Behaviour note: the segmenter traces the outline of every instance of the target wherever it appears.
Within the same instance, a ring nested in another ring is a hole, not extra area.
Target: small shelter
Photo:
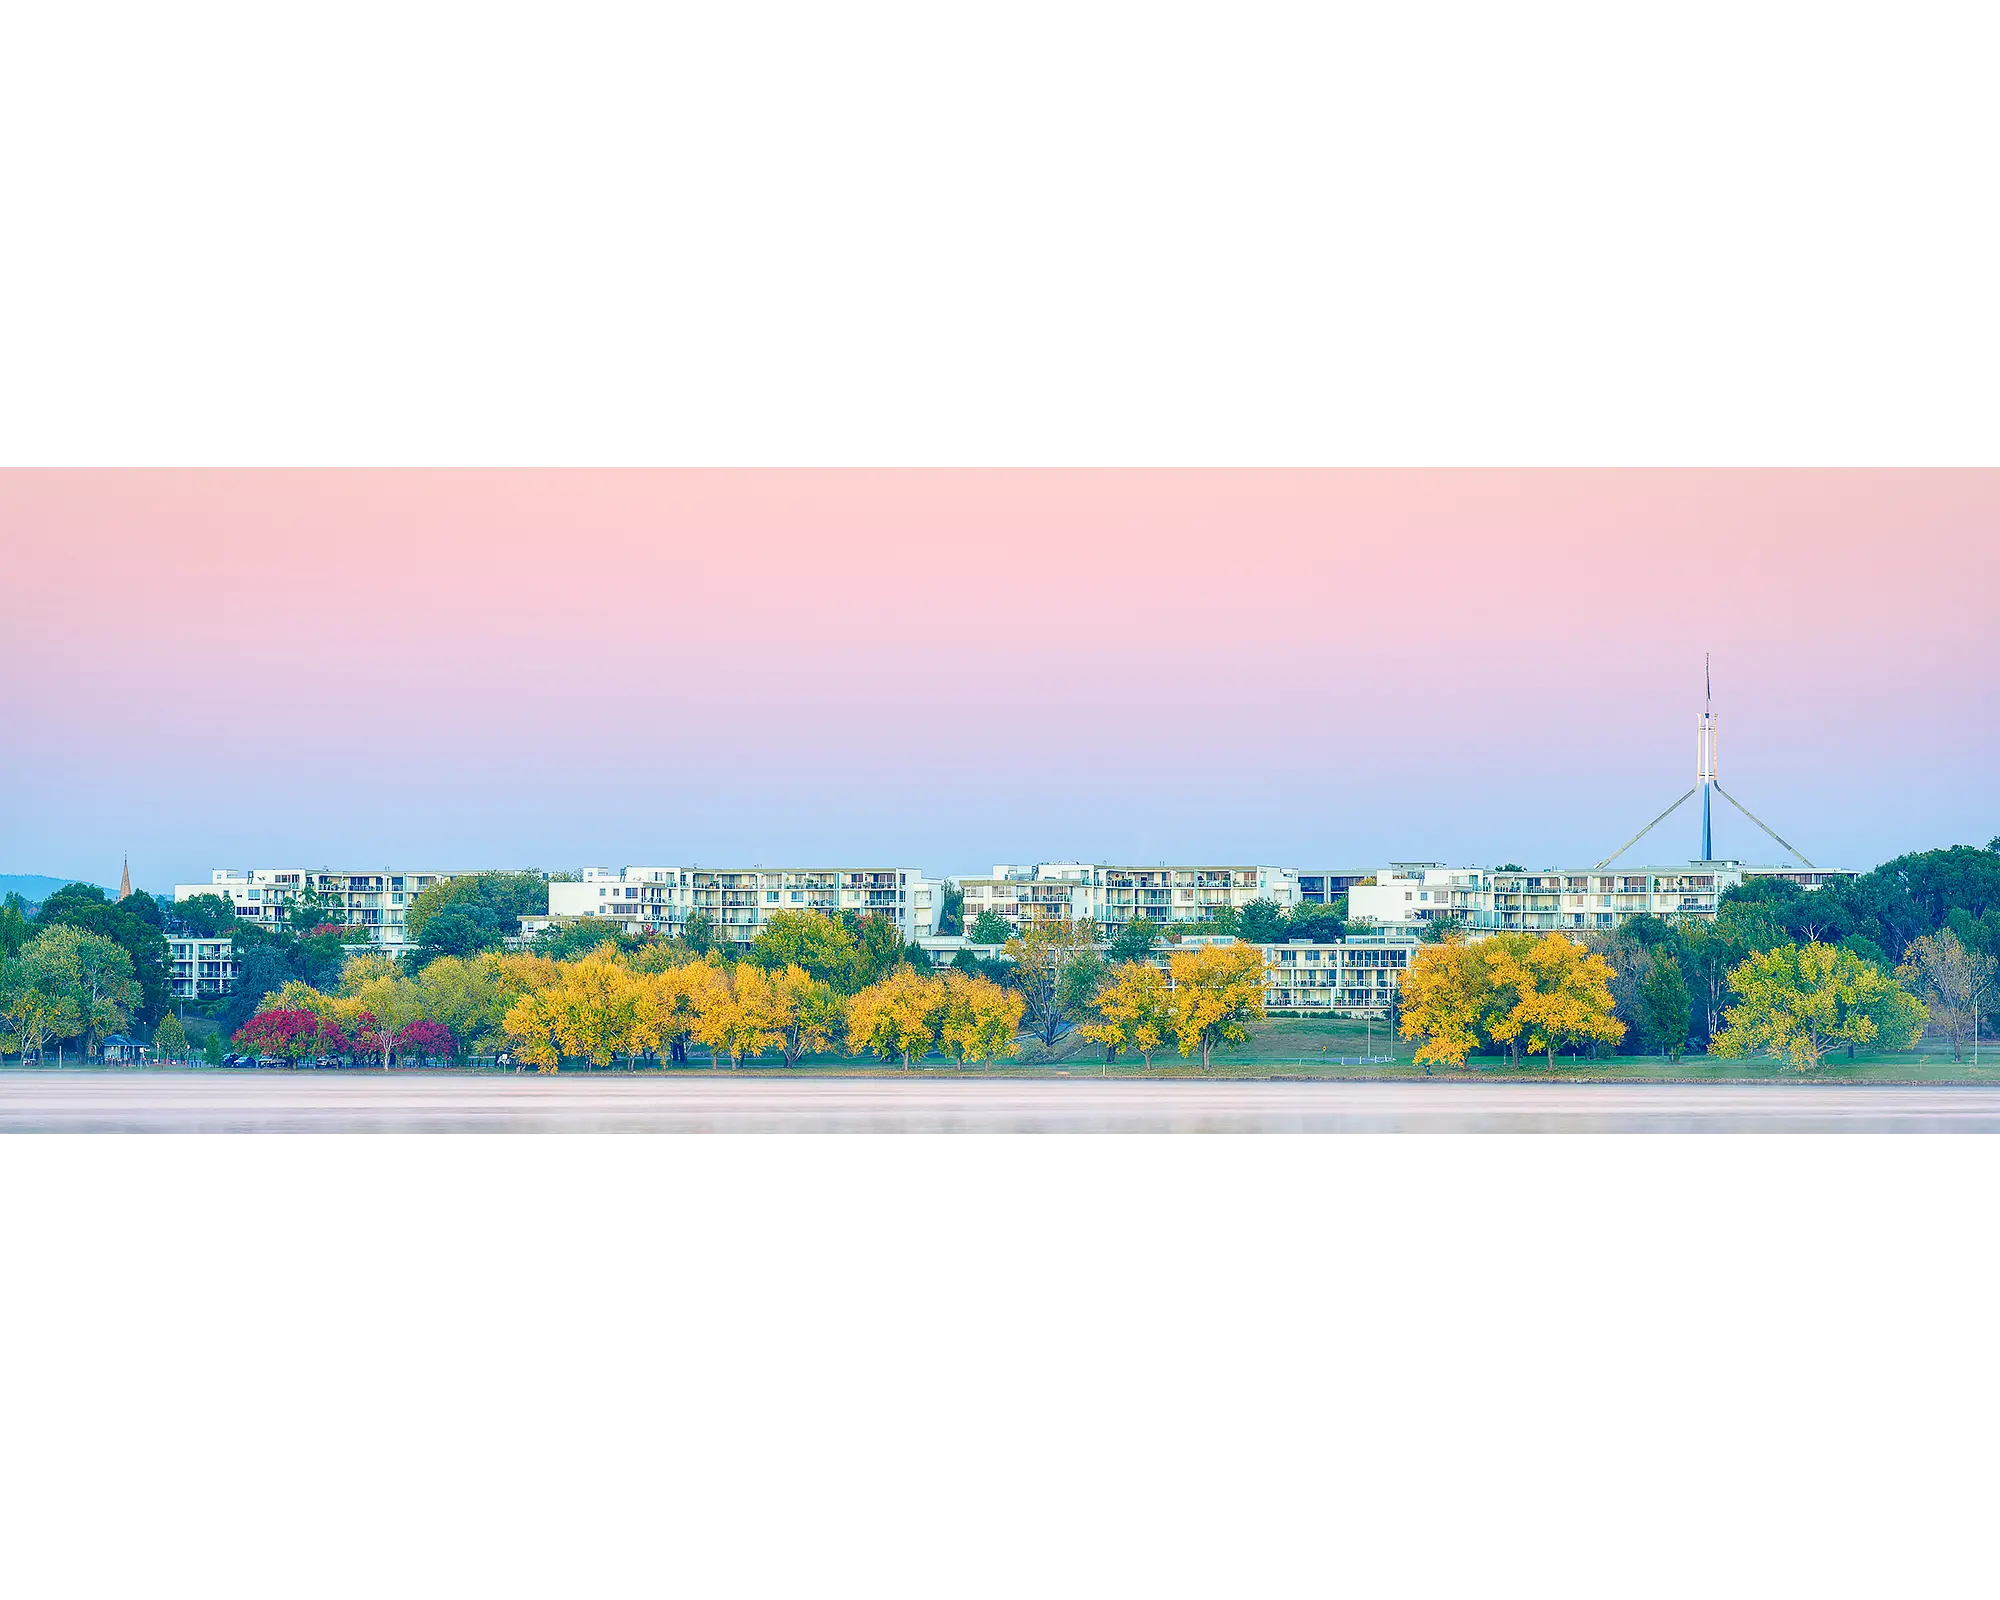
[[[108,1063],[140,1064],[152,1056],[152,1047],[134,1040],[120,1033],[113,1033],[104,1039],[102,1045],[102,1059]]]

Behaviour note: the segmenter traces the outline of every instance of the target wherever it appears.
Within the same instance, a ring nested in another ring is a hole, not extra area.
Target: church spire
[[[130,896],[132,892],[129,870],[129,853],[124,860],[118,897],[120,901]]]

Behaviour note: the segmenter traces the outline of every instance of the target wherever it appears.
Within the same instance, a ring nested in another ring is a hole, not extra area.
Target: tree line
[[[559,955],[540,949],[440,957],[405,967],[367,952],[350,956],[336,983],[323,989],[293,978],[265,996],[233,1038],[244,1053],[301,1063],[422,1061],[490,1056],[551,1073],[563,1066],[736,1066],[767,1057],[789,1066],[829,1049],[913,1066],[934,1057],[963,1068],[1013,1055],[1024,1026],[1037,1044],[1051,1049],[1074,1032],[1102,1047],[1107,1065],[1127,1048],[1150,1059],[1165,1040],[1208,1065],[1213,1047],[1247,1038],[1247,1024],[1263,1015],[1261,956],[1248,946],[1212,947],[1174,953],[1171,976],[1143,961],[1106,962],[1092,924],[1068,923],[1028,929],[1008,942],[1005,981],[977,972],[889,960],[869,918],[842,919],[811,911],[786,911],[771,918],[740,956],[680,939],[632,941],[604,928],[587,949]]]

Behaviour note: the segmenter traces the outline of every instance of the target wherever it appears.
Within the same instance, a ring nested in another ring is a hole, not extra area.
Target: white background
[[[395,4],[282,15],[265,6],[14,7],[0,32],[0,457],[15,463],[1991,463],[1995,426],[1994,37],[1972,6],[1004,7],[460,8]],[[0,1159],[0,1538],[11,1592],[57,1594],[1705,1594],[1990,1592],[1993,1146],[1893,1140],[15,1141]]]

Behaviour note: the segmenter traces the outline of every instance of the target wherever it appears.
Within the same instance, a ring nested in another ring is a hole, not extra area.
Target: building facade
[[[1448,867],[1438,863],[1395,863],[1349,890],[1349,918],[1364,918],[1382,931],[1416,931],[1429,921],[1453,920],[1472,936],[1501,931],[1605,931],[1634,916],[1716,916],[1722,893],[1757,878],[1783,878],[1811,891],[1830,881],[1854,877],[1850,870],[1743,864],[1735,861],[1704,861],[1681,865],[1527,871]]]
[[[1265,959],[1265,1004],[1268,1012],[1386,1019],[1394,1016],[1400,1000],[1400,985],[1418,947],[1418,939],[1405,935],[1375,933],[1350,935],[1338,941],[1277,943],[1258,946]]]
[[[334,870],[325,868],[247,869],[242,872],[215,868],[208,883],[175,885],[174,896],[176,903],[202,895],[217,895],[230,901],[238,918],[273,928],[287,921],[291,908],[310,899],[322,921],[353,927],[353,944],[371,943],[387,955],[398,956],[409,947],[403,930],[408,908],[424,888],[447,881],[453,874],[433,871],[413,872],[390,869]]]
[[[198,999],[226,995],[231,991],[236,975],[233,941],[227,937],[219,938],[168,936],[171,993],[177,999]]]
[[[706,912],[722,939],[745,944],[779,911],[818,911],[829,915],[878,913],[896,922],[906,943],[933,934],[942,903],[943,884],[909,867],[793,867],[709,868],[628,866],[618,869],[586,868],[579,883],[551,882],[548,918],[523,918],[524,935],[557,921],[588,917],[617,921],[625,932],[679,936],[693,912]]]
[[[968,931],[983,911],[992,911],[1016,931],[1036,921],[1091,919],[1106,927],[1136,920],[1189,924],[1210,921],[1221,907],[1239,910],[1257,898],[1271,899],[1286,911],[1300,902],[1298,875],[1290,868],[1236,865],[1131,867],[1081,863],[1041,863],[1027,866],[996,865],[991,876],[961,879],[964,924]]]
[[[1295,870],[1301,902],[1319,905],[1332,905],[1354,885],[1369,881],[1374,875],[1373,869],[1350,868],[1340,869],[1321,869],[1299,868]]]

